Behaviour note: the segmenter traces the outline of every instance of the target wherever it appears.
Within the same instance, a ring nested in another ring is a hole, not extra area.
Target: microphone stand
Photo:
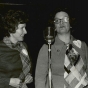
[[[48,60],[49,64],[48,68],[49,66],[49,72],[48,70],[49,74],[48,72],[49,76],[49,88],[51,88],[51,40],[48,40]]]
[[[51,80],[52,76],[51,78],[52,74],[51,63],[51,44],[54,40],[54,35],[55,37],[54,32],[54,28],[52,27],[47,27],[44,32],[44,37],[48,45],[48,71],[49,83],[49,88],[52,88],[51,84],[52,86],[52,78]]]

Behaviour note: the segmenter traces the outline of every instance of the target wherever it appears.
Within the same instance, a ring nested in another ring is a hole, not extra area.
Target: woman
[[[0,88],[27,88],[27,85],[25,84],[31,83],[33,79],[32,78],[31,73],[30,75],[31,64],[30,59],[28,55],[27,49],[27,45],[23,42],[22,43],[24,35],[27,34],[26,27],[26,23],[28,20],[27,16],[24,12],[20,11],[17,11],[9,10],[5,16],[4,19],[4,29],[5,29],[4,33],[5,35],[2,41],[0,41]]]

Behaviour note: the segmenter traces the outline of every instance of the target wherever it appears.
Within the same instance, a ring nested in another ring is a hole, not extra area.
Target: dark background
[[[9,9],[20,10],[21,10],[27,13],[28,15],[29,13],[29,23],[27,25],[27,30],[28,32],[26,36],[25,34],[25,38],[24,40],[27,44],[30,52],[31,58],[32,56],[33,68],[33,76],[34,76],[36,64],[36,60],[37,60],[38,53],[41,47],[45,42],[43,38],[43,31],[46,27],[47,25],[48,27],[48,22],[50,19],[53,13],[54,12],[59,9],[65,9],[73,20],[71,25],[73,30],[74,30],[73,35],[74,36],[79,39],[83,40],[84,41],[88,44],[88,34],[87,30],[88,30],[87,28],[88,24],[88,13],[87,6],[88,8],[87,1],[88,0],[45,0],[47,1],[43,0],[34,0],[36,1],[32,0],[0,0],[0,14],[4,15]],[[2,37],[2,33],[0,33],[0,37]]]

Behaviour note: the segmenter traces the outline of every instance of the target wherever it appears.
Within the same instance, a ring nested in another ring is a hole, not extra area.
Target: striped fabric
[[[4,37],[3,42],[8,46],[13,49],[15,49],[19,51],[20,53],[21,60],[23,65],[23,69],[22,67],[23,72],[21,73],[19,77],[22,81],[20,84],[20,87],[17,88],[28,88],[26,84],[26,83],[30,83],[34,80],[33,79],[30,73],[31,63],[29,58],[28,53],[25,47],[22,42],[18,42],[16,45],[12,44],[11,43],[8,37]]]
[[[20,55],[23,66],[23,71],[20,75],[19,78],[22,79],[26,79],[22,81],[25,81],[21,84],[23,85],[20,85],[20,88],[27,88],[26,83],[30,83],[34,80],[33,79],[30,73],[29,73],[31,66],[30,60],[26,49],[22,43],[21,42],[21,46],[20,44],[22,51],[21,49]],[[24,53],[23,51],[24,49]],[[20,48],[20,47],[19,46],[19,48]]]
[[[67,48],[65,56],[64,69],[65,69],[64,78],[64,88],[69,88],[67,87],[72,88],[82,88],[87,85],[88,85],[88,81],[86,80],[87,76],[86,72],[84,70],[84,63],[82,58],[77,51],[73,48],[71,44],[66,46],[68,47]]]

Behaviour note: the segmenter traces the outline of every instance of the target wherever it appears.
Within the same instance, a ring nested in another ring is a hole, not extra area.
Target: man
[[[57,33],[54,44],[51,47],[51,73],[52,88],[84,88],[82,87],[87,86],[88,82],[86,79],[87,79],[87,71],[88,67],[87,66],[88,52],[86,44],[83,42],[74,38],[71,34],[70,30],[70,26],[69,17],[67,13],[63,11],[61,11],[55,14],[54,20],[55,30]],[[37,61],[35,76],[35,88],[49,88],[48,69],[48,47],[45,43],[40,50]]]

